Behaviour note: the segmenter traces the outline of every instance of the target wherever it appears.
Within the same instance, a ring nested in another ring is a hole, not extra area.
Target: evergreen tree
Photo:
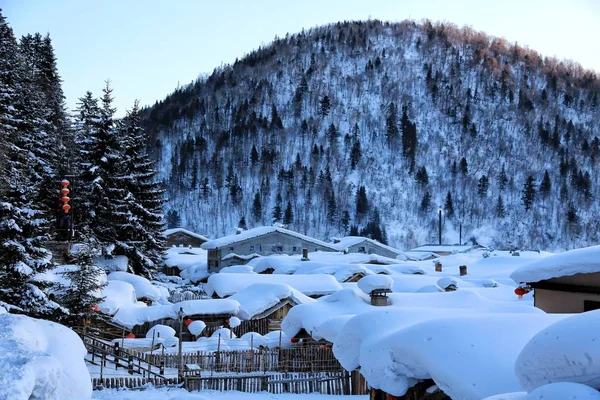
[[[465,176],[468,174],[468,165],[467,161],[465,157],[462,157],[459,164],[459,168],[462,175]]]
[[[245,217],[246,216],[242,216],[239,221],[237,227],[240,229],[245,230],[249,229],[247,227],[247,223]]]
[[[167,227],[168,229],[172,229],[181,227],[181,218],[179,214],[176,210],[169,210],[166,215]]]
[[[454,217],[454,210],[452,197],[450,192],[447,192],[446,200],[445,201],[444,210],[447,217],[450,218]]]
[[[320,101],[319,106],[320,104],[320,108],[319,111],[321,116],[324,117],[328,115],[330,110],[331,105],[329,97],[326,94]]]
[[[498,182],[499,188],[502,192],[505,189],[508,182],[508,178],[506,173],[504,163],[498,176]]]
[[[359,186],[356,193],[356,213],[358,220],[368,213],[369,209],[369,203],[367,197],[366,190],[364,186]]]
[[[567,220],[569,224],[573,224],[574,225],[578,224],[579,220],[576,209],[573,202],[569,202],[568,207],[567,216]]]
[[[276,199],[276,203],[274,208],[273,209],[272,214],[273,222],[277,222],[281,221],[283,215],[282,212],[282,208],[281,204],[282,202],[282,198],[280,193],[278,193]]]
[[[354,170],[360,161],[362,154],[361,145],[359,140],[356,140],[353,145],[351,151],[350,157],[351,161],[351,168]]]
[[[287,226],[291,225],[293,222],[294,218],[292,206],[290,201],[288,201],[287,204],[284,214],[283,223]]]
[[[522,197],[521,198],[526,211],[529,211],[535,199],[535,180],[530,174],[526,180],[522,193]]]
[[[479,180],[478,183],[478,195],[483,198],[487,196],[488,191],[489,187],[489,181],[486,175],[482,175]]]
[[[351,225],[350,229],[349,236],[358,236],[360,235],[358,226],[356,225]]]
[[[503,218],[505,215],[505,209],[503,200],[501,196],[499,194],[497,201],[496,210],[496,214],[498,218]]]
[[[422,186],[428,185],[429,181],[427,170],[425,166],[422,166],[417,172],[415,176],[415,177],[416,182]]]
[[[409,171],[412,172],[415,163],[416,151],[418,142],[417,135],[416,124],[411,122],[408,116],[408,110],[407,106],[403,106],[403,111],[401,119],[402,142],[403,154],[409,161]]]
[[[69,315],[65,318],[69,324],[77,326],[82,326],[85,321],[93,320],[98,316],[95,307],[104,299],[101,297],[101,290],[105,285],[101,279],[104,274],[102,270],[95,265],[95,259],[99,254],[98,250],[99,244],[90,239],[79,245],[75,258],[76,268],[72,270],[68,270],[63,274],[69,284],[61,300],[62,305],[66,307],[69,311]]]
[[[255,194],[253,203],[252,208],[252,213],[254,220],[254,221],[258,222],[262,220],[262,205],[260,193],[257,191]]]
[[[327,204],[327,220],[330,224],[334,222],[337,215],[337,204],[335,199],[335,195],[332,190],[328,197]]]
[[[253,145],[251,151],[251,162],[253,166],[257,165],[257,164],[259,160],[259,155],[255,145]]]
[[[548,171],[546,169],[544,175],[539,187],[539,192],[542,197],[546,197],[550,194],[551,188],[551,182]]]
[[[333,146],[336,144],[337,144],[339,133],[338,135],[338,131],[334,124],[332,122],[329,127],[327,132],[327,136],[331,145]]]
[[[431,196],[429,192],[427,191],[426,191],[422,198],[420,205],[420,208],[421,212],[425,213],[430,209],[431,201]]]
[[[386,119],[386,136],[389,147],[393,149],[398,140],[399,131],[397,123],[398,120],[396,107],[393,102],[389,104]]]
[[[340,220],[340,223],[344,234],[347,235],[350,227],[350,215],[348,211],[346,210],[345,209]]]

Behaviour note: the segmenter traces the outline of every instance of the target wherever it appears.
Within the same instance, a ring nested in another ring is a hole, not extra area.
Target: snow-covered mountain
[[[577,64],[542,57],[535,51],[465,28],[429,23],[342,22],[285,36],[171,94],[144,111],[143,123],[149,134],[169,196],[168,209],[179,212],[186,227],[212,237],[232,233],[243,216],[249,227],[281,221],[292,229],[324,239],[361,229],[402,249],[437,240],[438,206],[443,206],[443,242],[457,243],[460,224],[463,242],[472,239],[489,246],[558,249],[597,243],[600,187],[597,170],[600,159],[600,81],[594,72],[584,70]],[[376,227],[386,228],[381,235]]]

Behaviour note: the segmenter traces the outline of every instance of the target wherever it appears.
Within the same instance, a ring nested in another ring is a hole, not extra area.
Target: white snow
[[[284,300],[289,299],[292,305],[313,303],[315,300],[303,294],[289,286],[283,284],[257,283],[246,287],[229,298],[236,301],[240,304],[239,317],[246,320],[251,319],[256,316],[275,306]]]
[[[176,331],[171,327],[159,324],[154,326],[150,328],[146,334],[146,338],[149,339],[161,340],[166,347],[170,347],[178,345],[179,340],[176,336]]]
[[[527,282],[537,282],[558,277],[600,272],[600,246],[593,246],[591,247],[583,248],[564,252],[544,258],[523,266],[515,270],[510,276],[516,283]]]
[[[198,336],[203,332],[206,327],[206,325],[203,321],[199,320],[196,320],[189,324],[187,328],[188,328],[189,332],[196,336]]]
[[[219,272],[220,273],[238,273],[253,274],[257,273],[253,270],[252,266],[246,265],[239,265],[237,266],[231,266],[222,268]]]
[[[101,311],[106,314],[113,315],[120,309],[143,307],[147,307],[145,303],[136,301],[136,293],[134,287],[130,283],[118,280],[110,280],[102,290],[101,295],[104,299],[98,304]]]
[[[72,399],[89,399],[92,392],[90,377],[84,362],[86,350],[78,335],[69,329],[59,324],[18,315],[5,314],[0,314],[0,399],[20,400],[37,399],[53,400]]]
[[[206,293],[210,296],[216,293],[221,298],[229,296],[239,292],[251,285],[259,283],[281,284],[289,286],[308,296],[315,295],[325,295],[333,293],[342,288],[335,278],[329,275],[316,274],[314,275],[293,275],[235,274],[215,274],[210,276],[206,288]]]
[[[169,267],[175,267],[179,268],[181,277],[192,282],[197,282],[206,279],[209,275],[207,269],[207,251],[200,248],[172,247],[167,250],[166,253],[165,264]]]
[[[547,327],[534,336],[523,348],[516,363],[515,368],[523,388],[529,391],[545,384],[557,382],[572,382],[585,384],[600,390],[600,309],[580,314],[576,314]]]
[[[245,393],[234,391],[216,392],[218,391],[204,391],[199,394],[195,393],[191,393],[184,389],[174,388],[167,388],[156,389],[151,387],[143,391],[111,390],[94,391],[93,395],[93,399],[100,400],[267,400],[346,400],[350,399],[355,400],[368,400],[368,396],[343,396],[320,394],[316,393],[308,394],[276,394],[263,392],[257,393]]]
[[[161,291],[147,279],[141,276],[135,275],[130,273],[117,271],[118,272],[113,272],[108,275],[108,280],[111,281],[116,280],[130,283],[134,287],[137,299],[145,298],[153,301],[157,301],[162,298]]]
[[[304,235],[299,233],[275,226],[262,226],[251,229],[240,232],[242,233],[222,237],[217,239],[210,240],[202,244],[201,248],[207,250],[215,249],[219,248],[250,239],[266,235],[274,232],[278,232],[284,234],[324,247],[333,251],[337,250],[330,244]]]
[[[123,255],[118,255],[111,258],[101,257],[96,258],[96,265],[101,268],[108,272],[120,271],[124,272],[128,270],[128,258]]]
[[[386,290],[391,291],[394,284],[394,280],[386,275],[373,275],[369,276],[366,276],[358,281],[358,286],[365,294],[370,295],[373,290]]]
[[[483,400],[568,400],[600,400],[600,394],[597,390],[581,384],[566,382],[561,382],[559,383],[554,383],[542,386],[534,390],[530,393],[522,392],[510,393],[488,397]]]
[[[237,301],[228,299],[211,299],[209,300],[189,300],[173,304],[161,305],[155,305],[148,307],[121,309],[117,312],[113,318],[115,322],[129,328],[148,322],[156,321],[162,319],[177,319],[181,307],[184,316],[205,315],[235,315],[239,312],[240,306]]]
[[[340,251],[345,252],[351,247],[365,242],[381,248],[394,253],[402,259],[406,259],[401,251],[397,249],[379,242],[375,240],[365,237],[357,236],[345,236],[347,237],[336,238],[332,238],[333,242],[334,240],[333,246]]]

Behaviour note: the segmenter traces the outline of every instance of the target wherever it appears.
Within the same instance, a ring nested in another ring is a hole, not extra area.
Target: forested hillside
[[[142,111],[142,123],[151,137],[151,147],[169,195],[167,209],[180,215],[184,226],[213,237],[229,233],[244,220],[248,227],[280,221],[295,230],[324,239],[351,232],[367,234],[403,249],[437,239],[438,206],[444,208],[444,242],[457,243],[459,224],[463,230],[463,241],[471,239],[490,246],[558,249],[597,243],[600,187],[597,168],[600,160],[600,82],[597,75],[574,63],[545,58],[536,52],[467,28],[428,23],[343,22],[284,37],[170,94],[165,99]]]

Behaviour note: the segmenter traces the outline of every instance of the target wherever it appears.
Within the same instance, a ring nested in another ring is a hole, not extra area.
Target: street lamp
[[[438,210],[439,217],[438,226],[438,233],[439,245],[443,244],[442,243],[442,207],[440,206]]]
[[[179,327],[179,339],[178,356],[179,360],[178,364],[179,370],[178,372],[179,378],[181,381],[183,376],[182,355],[182,330],[184,314],[183,309],[181,306],[180,309],[178,313]]]

